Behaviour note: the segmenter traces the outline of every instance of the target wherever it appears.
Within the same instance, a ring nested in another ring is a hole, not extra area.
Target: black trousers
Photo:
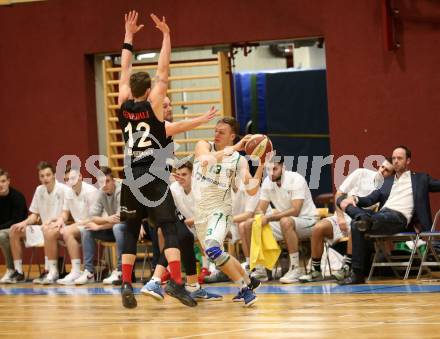
[[[357,274],[364,275],[369,268],[365,263],[370,260],[372,250],[371,241],[365,238],[365,232],[358,231],[354,224],[355,221],[363,220],[367,220],[371,221],[371,228],[368,232],[368,234],[382,235],[390,235],[406,231],[407,221],[404,215],[399,212],[389,209],[383,209],[377,212],[375,212],[350,205],[347,208],[345,212],[352,218],[351,226],[352,244],[352,269]]]

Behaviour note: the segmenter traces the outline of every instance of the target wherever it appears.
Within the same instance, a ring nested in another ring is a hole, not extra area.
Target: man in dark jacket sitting
[[[410,173],[409,166],[411,159],[411,151],[405,146],[399,146],[394,149],[392,156],[393,165],[396,172],[395,176],[386,179],[381,187],[365,197],[358,197],[352,196],[338,199],[338,204],[352,219],[351,229],[353,245],[352,266],[352,274],[340,283],[341,285],[365,283],[364,270],[364,260],[367,250],[367,241],[364,233],[389,235],[405,231],[410,224],[422,231],[430,231],[432,220],[429,198],[429,192],[440,192],[440,180],[433,179],[426,173]],[[374,212],[360,208],[370,206],[379,203],[379,212]]]

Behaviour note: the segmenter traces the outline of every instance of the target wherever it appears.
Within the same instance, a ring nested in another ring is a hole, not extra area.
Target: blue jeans
[[[93,261],[95,254],[96,249],[96,245],[95,240],[99,240],[111,242],[116,242],[117,254],[118,261],[117,268],[120,272],[122,269],[121,257],[124,239],[124,231],[126,227],[126,223],[121,223],[119,224],[115,224],[112,229],[101,230],[99,231],[94,231],[83,229],[81,232],[81,238],[83,249],[83,253],[84,267],[90,272],[94,272],[94,268]]]

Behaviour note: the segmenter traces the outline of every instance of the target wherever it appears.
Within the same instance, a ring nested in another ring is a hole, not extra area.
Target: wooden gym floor
[[[0,286],[0,337],[30,338],[115,337],[138,338],[348,338],[379,338],[440,337],[440,317],[438,312],[440,303],[440,283],[433,281],[408,281],[395,280],[378,282],[359,286],[338,286],[330,281],[308,285],[282,285],[268,282],[258,290],[258,302],[251,308],[245,309],[241,303],[233,303],[231,299],[237,289],[229,283],[206,285],[210,291],[224,294],[224,301],[200,302],[196,308],[187,308],[168,296],[163,303],[142,295],[137,295],[138,307],[133,310],[126,310],[121,306],[119,289],[96,284],[78,287],[51,286],[47,287],[38,287],[30,283]],[[142,284],[135,284],[136,289]]]

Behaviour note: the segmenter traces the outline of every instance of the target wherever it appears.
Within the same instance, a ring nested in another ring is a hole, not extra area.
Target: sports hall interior
[[[235,116],[241,123],[241,133],[265,133],[284,155],[293,155],[295,167],[299,156],[333,157],[330,163],[322,166],[321,182],[311,190],[316,203],[325,214],[333,211],[333,195],[337,189],[334,174],[337,159],[345,177],[352,168],[344,159],[358,158],[358,168],[372,155],[390,156],[396,145],[407,145],[412,151],[411,170],[440,178],[440,97],[436,88],[440,88],[440,74],[435,68],[440,56],[440,2],[431,0],[223,0],[219,1],[175,0],[75,0],[0,0],[0,82],[1,148],[0,167],[9,170],[12,186],[23,193],[29,205],[38,182],[35,165],[43,160],[56,164],[74,158],[80,159],[82,176],[92,178],[85,165],[99,163],[97,155],[104,155],[115,176],[123,176],[123,143],[116,116],[117,86],[124,29],[123,14],[135,9],[146,27],[136,36],[134,66],[140,70],[155,71],[161,38],[149,21],[150,12],[165,17],[171,29],[172,50],[169,94],[175,121],[199,116],[213,104],[219,109],[219,116]],[[227,338],[256,337],[290,338],[371,337],[439,337],[440,324],[436,312],[440,298],[440,281],[435,267],[420,268],[421,252],[410,250],[412,264],[408,279],[404,279],[407,266],[400,269],[380,267],[365,285],[339,286],[331,279],[309,284],[281,284],[277,280],[265,282],[258,292],[259,303],[249,309],[241,307],[230,301],[236,292],[231,282],[207,284],[207,290],[224,295],[222,301],[199,303],[198,308],[190,309],[170,298],[161,303],[139,295],[137,309],[127,310],[120,305],[119,288],[98,283],[76,287],[52,286],[35,287],[30,281],[16,285],[0,285],[0,337],[59,337],[198,338],[219,336]],[[198,140],[212,137],[215,121],[176,137],[178,158],[191,155]],[[24,269],[30,280],[38,276],[45,258],[41,248],[26,248],[24,254]],[[151,276],[151,251],[148,243],[139,245],[136,291],[142,287],[141,279]],[[103,260],[97,259],[99,265],[112,265],[114,250],[99,245]],[[430,194],[430,206],[433,217],[440,208],[440,194]],[[310,258],[310,242],[301,245],[305,263]],[[240,258],[240,243],[227,248]],[[0,276],[6,271],[4,257],[0,254]],[[305,177],[310,179],[311,159]],[[429,256],[432,261],[440,263],[439,257]]]

